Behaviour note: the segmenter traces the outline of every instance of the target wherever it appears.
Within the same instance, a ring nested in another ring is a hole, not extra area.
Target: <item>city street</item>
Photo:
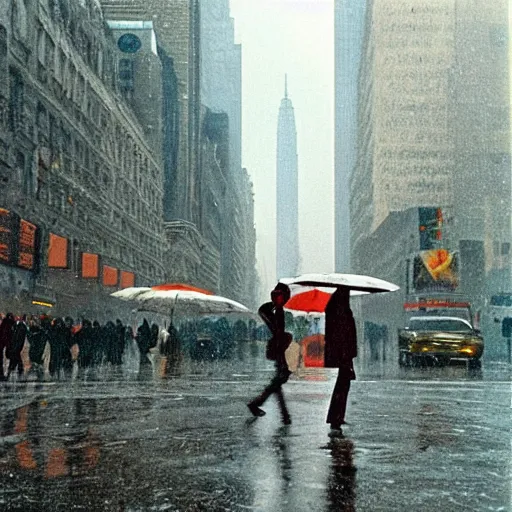
[[[245,346],[232,361],[186,362],[169,372],[165,360],[155,359],[153,367],[139,373],[133,364],[125,364],[121,370],[102,368],[85,380],[74,377],[73,382],[3,384],[1,390],[0,509],[31,511],[75,510],[266,511],[507,511],[512,509],[510,470],[511,435],[510,424],[510,376],[508,367],[484,366],[482,372],[470,373],[463,367],[394,370],[394,366],[356,370],[359,378],[352,385],[344,437],[329,439],[325,416],[336,370],[306,369],[284,386],[293,423],[282,427],[274,399],[264,405],[268,415],[254,420],[244,404],[269,380],[273,368],[254,347]]]

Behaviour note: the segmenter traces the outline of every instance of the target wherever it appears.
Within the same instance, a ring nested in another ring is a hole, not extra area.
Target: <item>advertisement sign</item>
[[[442,209],[438,207],[418,207],[419,221],[420,252],[421,251],[434,249],[443,238],[443,226],[444,222]]]
[[[99,278],[99,255],[91,253],[82,253],[81,270],[82,278],[91,279],[95,279]]]
[[[36,259],[37,227],[33,224],[21,218],[19,227],[18,250],[18,266],[27,270],[34,270],[35,268]]]
[[[122,289],[135,286],[135,274],[132,272],[125,271],[121,271],[120,282],[120,286]]]
[[[61,237],[50,232],[49,240],[48,257],[48,268],[56,268],[67,269],[69,266],[68,259],[68,242],[67,238]]]
[[[105,265],[103,267],[103,285],[108,286],[117,286],[118,282],[118,270],[119,269]]]
[[[413,280],[412,287],[416,292],[425,291],[452,291],[456,289],[459,283],[459,267],[458,254],[445,249],[433,249],[426,251],[422,251],[413,259]]]

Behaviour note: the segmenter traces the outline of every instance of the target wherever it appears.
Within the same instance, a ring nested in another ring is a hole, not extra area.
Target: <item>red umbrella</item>
[[[311,313],[315,312],[324,313],[325,309],[334,289],[329,293],[316,288],[296,294],[289,299],[285,306],[286,309],[291,310]]]
[[[164,284],[158,285],[151,287],[152,290],[157,291],[191,291],[208,295],[214,295],[214,293],[208,290],[181,283],[172,283],[168,284]]]

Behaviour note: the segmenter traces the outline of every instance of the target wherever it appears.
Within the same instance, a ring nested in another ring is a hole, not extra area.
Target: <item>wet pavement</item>
[[[83,379],[76,376],[71,382],[13,383],[0,386],[0,510],[47,511],[89,510],[162,511],[479,511],[512,510],[511,489],[510,371],[508,367],[485,365],[480,373],[457,367],[402,370],[386,367],[360,368],[350,394],[347,421],[343,438],[329,439],[325,416],[336,371],[309,368],[291,379],[284,388],[293,423],[282,426],[275,401],[265,403],[266,417],[251,419],[245,403],[269,381],[273,367],[249,350],[246,355],[229,361],[185,362],[178,368],[169,368],[165,360],[155,359],[154,365],[140,371],[131,364],[120,369],[102,368]]]

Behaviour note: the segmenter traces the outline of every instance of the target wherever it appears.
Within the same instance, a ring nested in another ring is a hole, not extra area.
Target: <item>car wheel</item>
[[[469,359],[468,362],[468,368],[471,369],[480,369],[482,365],[481,360],[477,359]]]
[[[411,354],[407,352],[403,351],[402,350],[399,354],[398,362],[400,367],[410,367],[411,365]]]
[[[443,367],[448,366],[450,363],[450,359],[449,357],[439,356],[436,358],[437,364],[438,366]]]

